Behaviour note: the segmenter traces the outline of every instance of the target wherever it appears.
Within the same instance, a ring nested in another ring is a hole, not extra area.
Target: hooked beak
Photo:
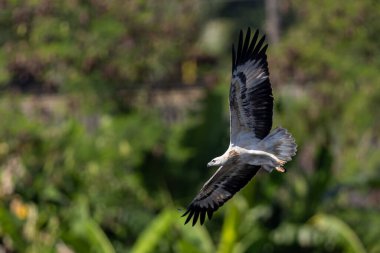
[[[213,165],[212,161],[211,163],[210,161],[207,165],[207,167],[212,167]]]

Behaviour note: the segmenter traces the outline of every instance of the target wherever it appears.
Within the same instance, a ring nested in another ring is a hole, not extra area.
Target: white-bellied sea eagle
[[[278,127],[272,131],[273,101],[272,90],[270,82],[266,52],[268,45],[264,45],[265,36],[260,37],[257,29],[252,38],[249,27],[244,40],[242,31],[240,31],[238,46],[236,52],[233,44],[232,49],[232,78],[230,86],[229,102],[230,114],[230,146],[224,154],[211,160],[206,166],[220,166],[214,174],[203,186],[198,194],[191,202],[183,216],[187,215],[186,224],[193,218],[192,225],[196,224],[199,218],[201,224],[205,222],[206,213],[210,220],[213,213],[250,181],[260,168],[270,172],[274,169],[280,172],[285,172],[283,165],[290,160],[296,154],[296,143],[292,136],[283,128]]]

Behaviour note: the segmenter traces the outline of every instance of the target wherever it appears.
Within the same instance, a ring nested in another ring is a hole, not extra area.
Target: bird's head
[[[224,159],[221,157],[217,157],[213,159],[207,164],[207,167],[218,166],[222,166],[224,163]]]

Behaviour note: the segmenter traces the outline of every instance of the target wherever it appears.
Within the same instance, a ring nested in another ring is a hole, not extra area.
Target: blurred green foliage
[[[219,79],[201,89],[202,99],[188,98],[195,103],[180,120],[169,122],[165,119],[163,109],[155,106],[151,95],[170,84],[182,82],[181,66],[195,55],[210,56],[200,43],[204,27],[227,27],[225,37],[234,38],[249,13],[260,13],[247,27],[263,23],[263,2],[240,7],[228,1],[110,1],[47,1],[43,0],[23,1],[0,1],[0,211],[0,251],[11,252],[197,252],[201,253],[286,252],[379,252],[380,219],[379,215],[380,177],[380,50],[380,4],[374,0],[352,1],[286,1],[287,8],[294,18],[286,23],[280,42],[270,47],[268,56],[275,99],[275,124],[288,128],[296,138],[299,150],[295,160],[287,164],[287,174],[259,173],[246,188],[225,205],[206,226],[183,226],[182,211],[213,171],[204,166],[211,158],[223,152],[228,144],[228,83],[230,67],[230,52],[215,56],[221,61],[196,70],[202,74],[213,73]],[[189,89],[178,84],[178,92],[186,93]],[[224,43],[226,38],[213,38]]]

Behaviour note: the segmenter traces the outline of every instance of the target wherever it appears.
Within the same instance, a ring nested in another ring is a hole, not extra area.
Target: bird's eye
[[[215,159],[213,159],[212,162],[215,162]]]

